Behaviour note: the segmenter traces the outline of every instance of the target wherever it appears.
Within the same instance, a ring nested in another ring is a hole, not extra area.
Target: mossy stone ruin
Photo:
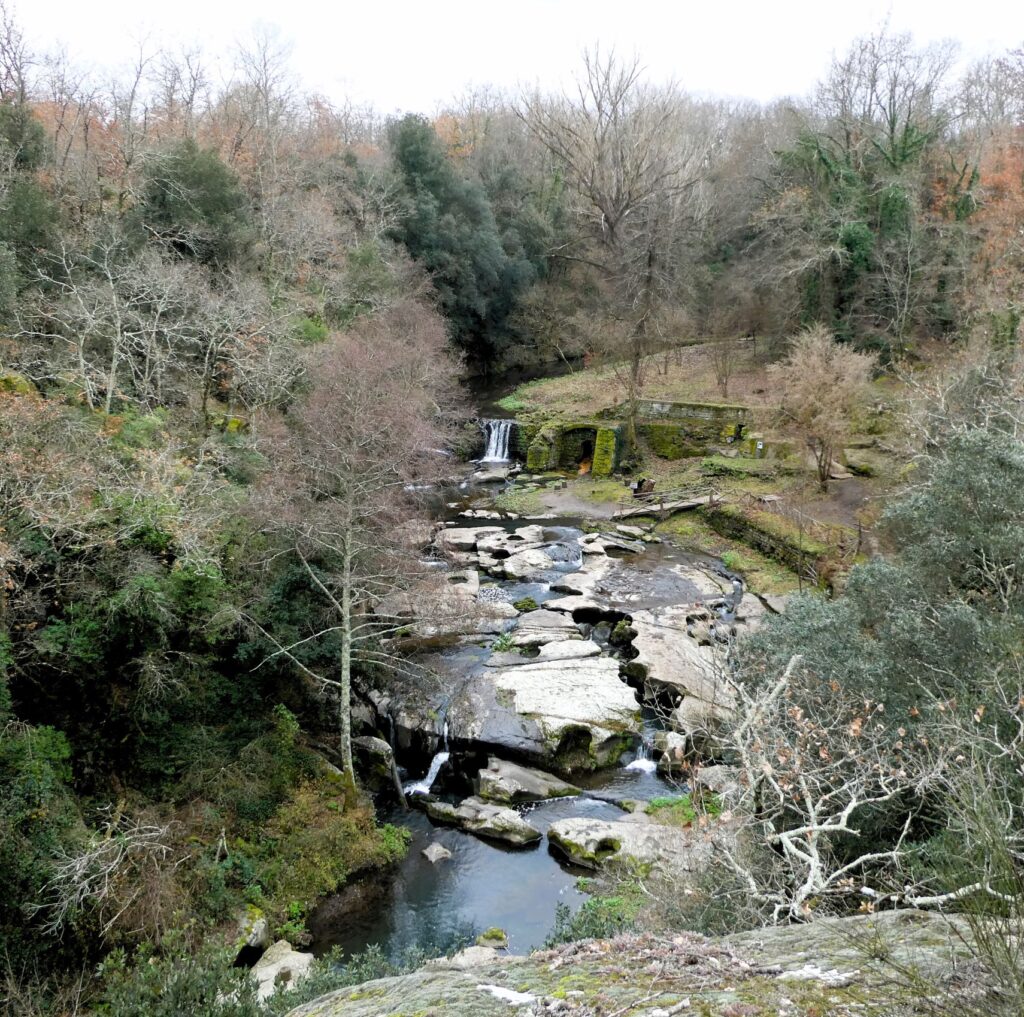
[[[715,448],[741,440],[748,420],[748,409],[742,405],[689,403],[642,400],[638,404],[637,432],[656,455],[668,459],[703,457]],[[526,467],[533,472],[576,469],[589,461],[591,473],[596,476],[610,476],[618,468],[623,448],[624,422],[613,418],[622,408],[616,407],[602,412],[594,419],[548,421],[531,433],[526,450]]]
[[[590,472],[599,476],[609,476],[618,464],[621,445],[621,424],[591,421],[571,421],[567,422],[549,422],[542,426],[528,446],[526,464],[528,469],[534,472],[557,469],[572,470],[590,462]]]

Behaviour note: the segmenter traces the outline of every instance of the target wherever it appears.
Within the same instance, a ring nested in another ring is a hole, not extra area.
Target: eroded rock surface
[[[551,1012],[576,1017],[623,1012],[633,1017],[664,1017],[668,1014],[700,1014],[704,1017],[823,1014],[833,1017],[893,1017],[937,1010],[920,993],[929,989],[949,1007],[958,991],[979,993],[974,980],[962,978],[970,934],[963,922],[936,914],[908,911],[841,919],[825,919],[797,926],[770,928],[729,938],[710,939],[694,934],[628,936],[569,944],[523,957],[489,955],[480,948],[470,956],[434,963],[410,974],[345,988],[293,1010],[287,1017],[378,1017],[382,1014],[443,1014],[447,1017],[530,1017]],[[883,948],[891,966],[872,960]],[[916,979],[894,976],[899,970],[915,973]]]
[[[555,821],[548,830],[548,841],[574,863],[589,868],[623,866],[637,863],[672,872],[675,876],[687,872],[697,873],[705,870],[712,859],[713,847],[712,837],[699,830],[685,830],[653,823],[646,817],[636,820],[643,813],[636,813],[624,820],[607,821],[581,817]]]
[[[465,683],[452,701],[447,715],[452,741],[473,742],[557,771],[595,768],[614,764],[621,755],[638,742],[641,729],[640,710],[634,691],[620,680],[618,662],[606,656],[549,661],[534,660],[514,667],[489,671]]]
[[[510,804],[514,803],[538,801],[579,794],[578,788],[545,771],[524,767],[514,763],[491,757],[488,762],[488,768],[479,770],[479,796],[486,799]]]
[[[435,821],[455,826],[481,837],[499,840],[518,846],[534,844],[542,840],[542,834],[511,808],[493,804],[476,797],[469,797],[456,806],[440,801],[426,801],[425,806],[426,813]]]

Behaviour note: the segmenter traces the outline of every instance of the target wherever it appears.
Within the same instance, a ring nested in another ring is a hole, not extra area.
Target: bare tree
[[[597,272],[610,294],[610,323],[603,332],[614,339],[627,366],[623,374],[626,390],[628,441],[636,447],[636,405],[642,388],[645,359],[659,339],[658,314],[665,297],[677,285],[678,245],[701,216],[700,188],[713,135],[701,112],[673,85],[658,89],[643,83],[639,60],[626,61],[596,53],[584,55],[584,70],[574,94],[558,97],[524,96],[517,112],[564,172],[573,194],[572,207],[578,231],[570,243],[552,252],[553,256],[582,264]]]
[[[873,358],[837,343],[828,329],[819,324],[796,334],[786,359],[768,369],[776,387],[783,424],[794,436],[805,444],[814,457],[819,484],[822,490],[826,489],[835,454],[849,433],[856,412],[863,403],[874,362]]]
[[[823,683],[805,666],[801,656],[794,656],[780,676],[753,685],[737,682],[739,704],[729,740],[739,771],[738,789],[729,802],[760,846],[770,849],[754,867],[734,848],[725,846],[723,860],[774,921],[801,920],[830,911],[842,904],[881,897],[897,873],[915,811],[908,802],[933,779],[938,767],[922,766],[913,735],[897,720],[885,716],[885,705],[846,695],[835,683]],[[891,844],[858,846],[865,813],[889,802],[905,809],[902,829]]]
[[[454,365],[446,352],[445,330],[437,316],[411,301],[329,344],[313,356],[309,375],[317,381],[309,397],[290,412],[287,427],[269,421],[260,441],[274,467],[262,494],[265,523],[284,537],[328,609],[330,623],[287,645],[278,644],[268,660],[284,655],[321,689],[330,689],[338,702],[339,748],[346,772],[352,774],[350,703],[354,662],[360,657],[400,669],[404,663],[379,644],[394,628],[374,614],[373,607],[385,596],[423,573],[402,537],[400,524],[411,515],[406,486],[433,467],[433,458],[447,441],[440,406],[452,390]],[[330,636],[337,640],[339,658],[329,673],[315,673],[295,655],[299,647]]]

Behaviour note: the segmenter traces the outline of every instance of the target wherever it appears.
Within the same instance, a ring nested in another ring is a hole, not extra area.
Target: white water
[[[636,759],[627,765],[625,769],[630,770],[648,772],[648,773],[656,771],[657,767],[656,762],[651,757],[651,752],[650,747],[646,739],[641,744],[638,750]]]
[[[480,421],[487,443],[485,452],[481,462],[490,463],[503,463],[509,461],[509,443],[514,421],[509,419],[492,419]]]
[[[448,751],[443,751],[436,754],[432,760],[426,776],[420,781],[413,782],[405,786],[404,791],[407,795],[418,794],[428,794],[441,768],[451,755]]]

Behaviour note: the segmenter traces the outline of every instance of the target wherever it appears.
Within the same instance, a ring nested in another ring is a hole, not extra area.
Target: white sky
[[[472,84],[563,86],[577,69],[581,50],[597,43],[628,55],[637,52],[653,80],[675,77],[688,91],[762,100],[807,93],[824,72],[834,51],[843,52],[853,38],[875,30],[887,16],[894,31],[911,31],[920,43],[949,37],[959,41],[966,58],[1024,45],[1024,3],[1015,0],[637,0],[333,0],[151,0],[8,0],[33,49],[65,48],[76,65],[106,70],[123,67],[142,40],[148,49],[198,44],[211,60],[228,59],[237,44],[268,28],[291,47],[294,70],[304,86],[332,97],[369,101],[381,112],[414,110],[428,113]]]

